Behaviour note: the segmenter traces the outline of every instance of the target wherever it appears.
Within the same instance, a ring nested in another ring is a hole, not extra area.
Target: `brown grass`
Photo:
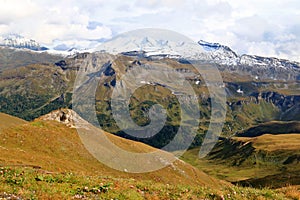
[[[0,131],[4,129],[9,128],[9,127],[23,124],[27,123],[26,121],[19,118],[8,115],[4,113],[0,113]]]
[[[0,165],[31,165],[38,166],[45,170],[59,173],[64,172],[71,172],[79,174],[108,176],[128,178],[135,178],[139,180],[151,180],[163,183],[175,184],[204,185],[209,185],[213,187],[219,187],[220,183],[194,167],[181,161],[175,161],[173,166],[169,166],[155,172],[140,174],[130,174],[112,169],[101,163],[97,160],[86,150],[79,137],[76,130],[54,121],[44,121],[36,120],[36,121],[6,129],[0,134]],[[110,140],[122,148],[135,152],[146,152],[153,151],[154,148],[141,143],[131,141],[106,133]]]
[[[287,197],[294,200],[299,200],[300,198],[300,186],[287,186],[289,187],[285,187],[278,190],[278,191],[283,192],[286,196]]]
[[[277,135],[265,134],[263,135],[258,137],[250,138],[236,137],[235,139],[246,142],[252,142],[254,147],[261,150],[271,151],[282,150],[300,150],[300,134],[281,134]]]

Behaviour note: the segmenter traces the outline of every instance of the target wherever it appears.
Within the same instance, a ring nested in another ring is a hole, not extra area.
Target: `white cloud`
[[[63,42],[72,40],[74,44],[87,43],[82,41],[94,40],[102,38],[107,38],[111,37],[112,33],[110,28],[104,25],[99,25],[93,29],[88,28],[89,23],[93,17],[89,15],[86,10],[82,10],[79,6],[70,1],[62,1],[58,2],[48,1],[29,1],[31,0],[19,1],[15,0],[11,1],[2,0],[1,5],[6,5],[0,8],[0,34],[18,33],[26,37],[32,38],[46,45],[52,45],[54,40]],[[96,1],[91,3],[96,3]]]
[[[263,56],[276,56],[299,60],[300,52],[299,46],[300,40],[300,12],[300,5],[297,0],[289,0],[285,1],[277,0],[255,0],[249,1],[227,0],[134,0],[130,1],[118,0],[105,1],[101,0],[66,0],[56,1],[46,0],[42,1],[36,0],[0,0],[0,34],[17,33],[33,38],[46,45],[56,45],[57,43],[89,45],[90,40],[95,40],[103,38],[108,38],[117,33],[145,27],[164,28],[179,32],[195,40],[201,39],[213,42],[217,42],[228,45],[239,53],[259,54]],[[94,28],[90,28],[93,21]]]
[[[9,24],[14,21],[17,21],[24,18],[29,17],[37,13],[38,9],[39,9],[35,3],[29,0],[20,1],[16,0],[1,0],[0,3],[1,3],[0,12],[0,24]]]

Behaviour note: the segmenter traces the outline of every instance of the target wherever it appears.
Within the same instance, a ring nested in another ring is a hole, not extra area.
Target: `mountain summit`
[[[240,55],[232,50],[230,47],[216,43],[212,43],[201,40],[197,42],[195,42],[190,39],[176,33],[158,29],[156,30],[140,30],[123,34],[116,37],[103,43],[96,48],[96,50],[116,54],[122,54],[126,56],[136,56],[151,59],[173,58],[177,59],[181,62],[185,63],[197,61],[202,61],[217,65],[220,71],[240,72],[239,73],[250,75],[253,80],[266,79],[275,81],[278,80],[288,81],[293,80],[300,80],[300,63],[278,58],[257,56],[244,54]]]
[[[92,49],[85,49],[67,48],[67,46],[62,45],[58,48],[50,49],[41,46],[39,43],[32,39],[28,39],[16,34],[11,34],[4,37],[0,37],[0,46],[11,47],[21,49],[29,49],[35,51],[44,51],[50,54],[54,54],[58,55],[67,56],[86,52],[103,51],[114,54],[122,54],[128,56],[138,56],[155,59],[166,58],[174,58],[184,62],[187,60],[192,61],[199,60],[219,65],[220,70],[239,71],[242,73],[246,73],[255,79],[288,80],[300,80],[300,63],[278,58],[257,56],[244,54],[240,55],[227,46],[217,43],[212,43],[201,40],[195,42],[185,37],[172,32],[171,33],[160,30],[155,30],[146,34],[142,31],[138,31],[134,33],[122,35],[116,37],[103,43]]]
[[[15,47],[13,48],[29,49],[35,51],[44,51],[49,49],[46,47],[41,46],[39,43],[32,39],[29,39],[17,34],[10,34],[4,37],[0,37],[0,46]]]

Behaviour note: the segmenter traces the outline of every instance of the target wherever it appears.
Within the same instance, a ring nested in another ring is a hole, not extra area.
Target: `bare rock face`
[[[50,121],[56,121],[66,125],[67,126],[71,128],[86,128],[89,123],[80,117],[77,113],[72,110],[68,109],[61,109],[52,112],[46,115],[40,117],[41,120]]]

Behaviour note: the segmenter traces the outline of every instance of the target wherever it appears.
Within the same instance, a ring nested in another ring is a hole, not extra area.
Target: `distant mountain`
[[[213,60],[220,64],[231,65],[248,65],[264,67],[272,66],[276,67],[291,68],[289,67],[299,68],[299,63],[282,59],[275,58],[269,57],[265,57],[253,55],[249,55],[245,54],[243,55],[239,55],[229,48],[228,46],[222,45],[218,43],[211,43],[200,40],[198,43],[210,56],[212,60]]]
[[[121,53],[127,56],[138,56],[153,59],[170,58],[174,58],[186,63],[187,62],[197,60],[213,63],[218,65],[221,71],[225,71],[241,73],[245,75],[250,75],[255,80],[261,79],[276,80],[282,80],[286,81],[293,80],[300,80],[300,63],[278,58],[257,56],[255,55],[239,55],[227,46],[216,43],[212,43],[201,40],[197,43],[191,41],[186,38],[175,35],[169,35],[165,37],[151,33],[151,36],[145,35],[132,35],[127,37],[121,36],[106,42],[98,47],[99,51],[105,51],[109,53],[116,54]]]
[[[26,49],[20,49],[0,46],[0,72],[7,69],[11,69],[32,64],[42,63],[47,64],[54,63],[62,59],[64,57],[63,56],[55,54],[51,54],[47,51],[42,51],[37,52]]]
[[[276,58],[272,57],[265,57],[253,55],[249,55],[245,54],[240,56],[228,47],[217,43],[211,43],[200,40],[198,43],[206,52],[209,58],[208,62],[209,61],[221,65],[220,69],[225,71],[238,72],[245,74],[251,75],[256,80],[260,79],[283,80],[287,81],[290,80],[300,80],[300,63],[283,59]]]
[[[37,42],[35,40],[26,38],[17,34],[10,34],[8,35],[0,38],[0,46],[15,47],[13,48],[29,49],[35,51],[43,51],[48,50],[48,48],[42,46]]]
[[[136,52],[138,52],[144,57],[165,57],[182,58],[180,57],[189,58],[198,58],[202,60],[208,58],[204,50],[200,49],[198,44],[192,41],[185,38],[177,38],[176,36],[170,35],[170,39],[168,38],[151,37],[149,36],[142,37],[133,35],[132,37],[117,37],[100,45],[97,50],[101,51],[105,51],[113,54],[124,53],[130,55],[136,55]]]
[[[212,43],[201,40],[196,43],[186,38],[177,36],[176,34],[172,35],[163,36],[153,32],[152,35],[139,35],[139,34],[128,37],[120,36],[107,41],[96,48],[86,49],[73,48],[63,44],[58,45],[52,49],[44,47],[34,40],[25,38],[16,34],[11,34],[5,37],[0,38],[0,46],[12,47],[22,49],[29,49],[35,51],[44,51],[50,54],[65,56],[74,55],[80,53],[100,51],[105,51],[109,53],[116,54],[120,53],[127,56],[140,56],[153,59],[168,58],[173,58],[177,59],[181,62],[187,62],[195,60],[200,60],[212,63],[217,64],[221,71],[235,72],[251,76],[253,80],[281,80],[285,81],[296,80],[300,80],[300,63],[278,58],[257,56],[255,55],[240,55],[232,50],[230,47],[217,43]]]
[[[228,47],[224,45],[222,45],[218,43],[211,43],[201,40],[198,43],[205,51],[208,55],[211,60],[215,61],[220,64],[229,65],[237,65],[239,59],[237,53],[236,53]]]

